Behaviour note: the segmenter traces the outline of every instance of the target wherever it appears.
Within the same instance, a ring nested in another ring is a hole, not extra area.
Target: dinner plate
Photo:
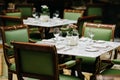
[[[90,52],[95,52],[100,51],[98,49],[94,48],[88,48],[84,50]]]
[[[42,42],[47,42],[52,43],[56,42],[52,39],[43,39]]]
[[[62,49],[66,47],[63,45],[56,45],[56,48],[59,49],[57,50]]]
[[[92,45],[92,47],[97,48],[106,48],[107,46],[108,45],[99,44],[96,44]]]
[[[96,40],[95,43],[101,43],[99,44],[104,43],[106,42],[102,40]]]

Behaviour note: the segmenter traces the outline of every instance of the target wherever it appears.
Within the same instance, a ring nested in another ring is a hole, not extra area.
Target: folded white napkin
[[[92,47],[97,48],[107,48],[109,46],[107,45],[103,44],[105,45],[101,44],[95,44],[93,45],[92,46]]]

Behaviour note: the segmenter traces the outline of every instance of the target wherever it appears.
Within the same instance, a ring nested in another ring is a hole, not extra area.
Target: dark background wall
[[[64,8],[71,8],[73,6],[80,6],[90,3],[90,0],[0,0],[1,3],[3,3],[3,5],[0,5],[0,11],[3,9],[7,9],[7,4],[10,2],[17,3],[21,3],[21,4],[26,2],[28,3],[32,3],[35,5],[33,6],[37,8],[37,12],[41,12],[41,8],[40,6],[44,4],[49,6],[50,10],[50,15],[52,18],[52,14],[57,10],[61,11],[60,12],[60,16],[58,16],[62,18],[63,16],[63,12]],[[93,4],[97,3],[101,3],[105,5],[104,10],[103,17],[104,15],[104,23],[112,24],[116,24],[115,37],[120,37],[120,8],[119,10],[120,6],[120,0],[93,0]]]

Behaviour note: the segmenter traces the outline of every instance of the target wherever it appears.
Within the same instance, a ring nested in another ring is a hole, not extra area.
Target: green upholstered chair
[[[12,59],[14,59],[14,55],[13,46],[11,44],[12,41],[16,41],[27,42],[31,41],[29,42],[34,42],[31,40],[29,40],[28,29],[26,25],[20,25],[18,26],[14,26],[8,27],[10,26],[4,27],[5,26],[1,27],[0,26],[0,30],[2,34],[1,33],[2,39],[2,43],[3,47],[4,55],[5,60],[8,67],[8,79],[11,80],[12,80],[12,74],[17,72],[15,70],[15,66],[14,62],[9,61]]]
[[[33,5],[31,4],[16,4],[16,8],[20,10],[21,12],[22,19],[23,18],[31,17],[32,15],[33,9]]]
[[[4,26],[10,26],[23,24],[23,22],[22,18],[14,16],[12,16],[0,15],[1,21],[1,25]]]
[[[75,76],[59,74],[59,70],[65,68],[67,68],[66,64],[58,64],[58,56],[56,48],[54,45],[44,44],[38,44],[22,42],[13,42],[12,45],[13,43],[15,54],[15,58],[16,66],[17,76],[18,80],[23,80],[23,77],[34,78],[34,79],[47,80],[83,80],[84,78],[84,77],[81,73],[80,71],[79,73],[79,77],[75,77]],[[81,67],[76,67],[76,69],[77,69]],[[78,62],[80,62],[79,59]]]
[[[109,62],[113,63],[113,64],[118,66],[118,68],[116,67],[108,68],[102,71],[100,72],[102,73],[97,74],[96,79],[97,80],[104,80],[102,79],[107,80],[113,80],[118,79],[119,80],[120,78],[120,68],[119,70],[120,60],[118,59],[112,59],[114,60],[109,60]]]
[[[62,18],[72,20],[78,20],[78,18],[83,16],[84,12],[83,10],[75,10],[69,9],[65,9],[64,12],[64,17]]]
[[[20,10],[21,11],[21,15],[23,19],[24,18],[32,17],[33,11],[33,4],[29,4],[28,3],[24,4],[16,4],[16,8]],[[39,30],[39,27],[29,27],[29,31],[30,33],[29,34],[31,39],[36,40],[36,41],[41,40],[41,34]]]
[[[101,40],[110,41],[114,41],[114,35],[115,25],[106,24],[102,24],[94,23],[85,22],[83,26],[83,30],[82,35],[84,37],[89,37],[88,34],[89,29],[90,30],[94,32],[94,36],[95,35],[93,39],[96,40]],[[89,72],[95,74],[98,68],[96,62],[96,60],[97,58],[84,57],[80,56],[76,56],[76,58],[82,58],[83,62],[82,60],[82,71],[87,72]],[[104,68],[108,67],[108,65],[113,65],[111,63],[109,64],[107,62],[103,61],[100,59],[101,63],[100,70],[99,71],[103,70]]]
[[[13,10],[7,9],[9,10],[3,10],[2,13],[4,15],[10,16],[21,17],[22,15],[20,10],[18,9],[11,9]]]
[[[2,26],[10,26],[23,24],[23,22],[21,16],[21,11],[17,9],[13,10],[8,10],[10,9],[6,10],[3,10],[2,13],[3,15],[0,16],[2,24]]]
[[[97,4],[86,4],[86,8],[87,6],[86,11],[86,15],[89,16],[94,15],[98,16],[102,16],[103,14],[103,12],[104,4],[99,4],[95,3]]]
[[[83,37],[89,37],[88,34],[89,30],[92,30],[93,31],[95,36],[94,37],[93,39],[96,40],[101,40],[110,41],[114,41],[114,35],[115,25],[109,24],[105,24],[93,23],[85,22],[83,26],[83,32],[82,33]]]
[[[88,15],[87,13],[88,16],[93,15],[101,16],[102,14],[102,8],[100,7],[89,7],[88,10]]]
[[[109,75],[116,76],[120,75],[120,70],[119,69],[115,69],[114,67],[112,68],[108,68],[102,71],[100,74],[104,76],[105,75]],[[110,61],[115,65],[120,65],[120,60],[118,59],[114,59]]]

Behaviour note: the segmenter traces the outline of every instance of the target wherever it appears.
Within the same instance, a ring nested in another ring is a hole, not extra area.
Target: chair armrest
[[[110,60],[102,60],[102,62],[108,63],[112,63],[112,61]]]
[[[5,48],[9,48],[7,49],[13,48],[13,46],[11,46],[6,43],[5,44]]]
[[[107,66],[103,68],[107,68],[109,68],[107,69],[111,68],[114,64],[112,60],[101,60],[101,62],[107,64]]]
[[[29,42],[34,43],[38,42],[37,41],[30,39],[29,38]]]
[[[94,15],[92,16],[85,16],[78,18],[78,23],[82,21],[89,21],[93,22],[95,20],[102,20],[102,16],[98,16]]]
[[[65,68],[70,68],[81,63],[82,60],[78,59],[74,60],[71,60],[66,62],[62,64],[59,64],[59,70],[61,70]]]
[[[114,59],[111,61],[115,64],[119,64],[120,66],[120,60],[116,59]]]

